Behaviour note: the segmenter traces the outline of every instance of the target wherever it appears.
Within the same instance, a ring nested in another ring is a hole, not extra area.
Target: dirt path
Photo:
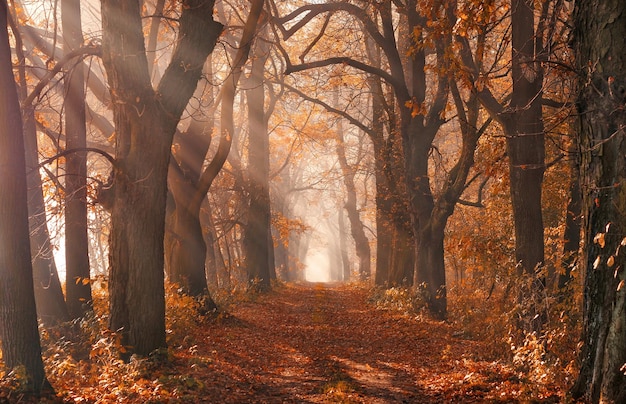
[[[516,385],[520,383],[513,372],[498,364],[479,361],[480,343],[452,337],[451,328],[443,323],[410,319],[390,312],[377,310],[367,303],[366,291],[353,287],[307,284],[285,286],[252,302],[241,303],[232,308],[229,317],[210,326],[190,350],[189,380],[202,382],[201,394],[207,402],[312,403],[328,402],[369,403],[404,403],[518,402]]]

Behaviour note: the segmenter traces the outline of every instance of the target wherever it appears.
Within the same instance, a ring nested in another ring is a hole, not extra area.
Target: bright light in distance
[[[308,282],[329,282],[329,257],[325,250],[310,250],[305,259],[305,277]]]

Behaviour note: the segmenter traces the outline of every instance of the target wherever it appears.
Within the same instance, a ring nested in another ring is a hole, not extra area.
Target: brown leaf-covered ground
[[[179,346],[170,348],[168,360],[141,360],[123,363],[117,359],[110,338],[101,338],[89,348],[89,355],[82,358],[65,357],[48,347],[46,356],[49,379],[56,389],[56,397],[28,398],[5,388],[0,391],[0,402],[146,403],[323,403],[330,402],[353,403],[475,403],[558,402],[563,395],[557,388],[529,382],[522,373],[503,363],[483,359],[493,341],[478,341],[466,339],[450,324],[378,309],[368,300],[368,290],[357,285],[304,284],[279,285],[270,293],[257,295],[231,305],[227,313],[211,319],[199,318],[188,327],[188,335],[176,336]]]
[[[535,391],[523,383],[523,377],[504,365],[480,360],[481,352],[490,341],[472,341],[454,337],[454,330],[446,323],[408,317],[390,311],[376,310],[367,300],[367,291],[359,287],[319,284],[287,285],[252,302],[247,302],[234,307],[229,317],[206,328],[189,358],[195,364],[189,368],[188,375],[202,382],[202,400],[206,402],[312,403],[331,402],[378,403],[446,403],[558,401],[558,392]]]

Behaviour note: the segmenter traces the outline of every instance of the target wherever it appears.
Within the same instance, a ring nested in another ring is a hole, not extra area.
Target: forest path
[[[309,403],[332,402],[357,403],[433,403],[516,402],[520,382],[511,370],[499,364],[476,359],[487,341],[480,342],[454,338],[452,328],[445,323],[422,319],[412,319],[393,312],[375,309],[367,300],[367,291],[356,286],[320,284],[290,284],[232,307],[228,316],[203,328],[206,334],[194,337],[196,345],[190,349],[189,361],[193,364],[187,373],[191,380],[200,380],[202,384],[201,395],[207,402],[244,403]]]

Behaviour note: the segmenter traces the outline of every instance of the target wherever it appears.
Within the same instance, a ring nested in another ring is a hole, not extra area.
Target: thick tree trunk
[[[66,268],[66,299],[69,312],[72,318],[80,318],[91,308],[92,302],[90,276],[89,249],[87,226],[87,154],[85,150],[66,155],[65,198],[65,246]],[[66,96],[65,118],[66,150],[75,149],[83,149],[87,146],[85,94],[84,87],[85,83],[83,63],[78,63],[66,74],[65,85]],[[62,20],[64,47],[66,52],[79,48],[83,43],[80,0],[63,0],[61,4],[62,8]]]
[[[212,51],[222,28],[221,24],[212,21],[213,1],[191,0],[183,1],[179,30],[179,38],[170,63],[156,92],[152,89],[144,44],[139,1],[117,0],[102,0],[103,42],[103,61],[110,85],[116,134],[116,164],[114,170],[114,189],[115,201],[111,214],[110,267],[110,328],[122,332],[122,343],[130,347],[127,352],[145,355],[165,346],[164,257],[163,247],[167,186],[167,175],[173,135],[181,115],[196,87],[206,58]]]
[[[400,142],[397,134],[392,133],[387,140],[384,147],[382,180],[385,188],[384,193],[386,199],[383,205],[383,214],[390,228],[392,252],[387,282],[388,286],[413,286],[416,261],[415,240],[411,222],[411,218],[408,195],[406,189],[404,158],[402,154]]]
[[[430,186],[430,180],[428,174],[428,155],[433,138],[426,133],[418,133],[414,129],[404,128],[403,142],[405,157],[407,185],[411,209],[411,221],[413,233],[415,237],[415,268],[413,286],[423,293],[430,313],[436,318],[444,319],[447,314],[447,302],[443,248],[443,239],[432,238],[436,235],[432,232],[430,220],[434,207],[434,201]],[[406,122],[412,118],[404,118]],[[403,115],[408,114],[404,110]]]
[[[186,131],[179,134],[175,141],[179,146],[174,155],[176,161],[171,161],[168,177],[169,189],[174,201],[173,212],[169,219],[170,230],[168,234],[171,239],[166,255],[169,259],[167,267],[170,281],[178,284],[184,292],[203,301],[203,309],[208,312],[216,310],[216,305],[210,295],[208,285],[210,273],[212,285],[217,286],[217,275],[213,236],[214,230],[211,225],[205,241],[202,229],[201,210],[208,188],[200,186],[200,182],[207,153],[211,144],[215,124],[214,107],[209,110],[192,117],[192,121]],[[214,98],[213,89],[211,85],[197,88],[196,95],[200,100],[204,95],[210,99]],[[208,77],[212,74],[210,54],[205,63],[204,72]],[[211,221],[210,211],[205,219]]]
[[[2,358],[6,369],[12,369],[21,365],[25,367],[28,378],[26,389],[32,393],[51,388],[46,378],[42,359],[33,286],[33,268],[31,262],[27,200],[25,151],[22,122],[19,102],[12,71],[11,56],[7,26],[8,7],[6,1],[0,1],[0,89],[0,126],[4,129],[0,133],[0,219],[0,337],[2,349]]]
[[[375,159],[376,183],[377,260],[375,284],[379,285],[398,286],[411,286],[413,283],[415,263],[415,243],[412,235],[411,222],[408,206],[408,198],[403,181],[403,174],[397,175],[404,171],[403,158],[398,146],[394,140],[394,134],[390,134],[387,140],[383,139],[382,135],[373,139]]]
[[[623,365],[626,361],[626,277],[626,255],[623,251],[626,229],[626,144],[624,140],[626,121],[624,106],[626,99],[626,56],[623,39],[626,35],[626,3],[620,0],[577,2],[574,14],[575,27],[574,46],[579,77],[579,91],[577,103],[579,122],[578,132],[581,151],[581,187],[583,198],[584,257],[581,263],[585,278],[583,316],[583,345],[581,353],[581,371],[573,390],[574,398],[583,397],[591,403],[626,403],[626,378]]]
[[[205,274],[206,246],[203,236],[199,218],[195,213],[181,207],[176,209],[172,227],[174,246],[171,253],[170,281],[179,284],[188,295],[198,297],[208,293],[207,282]]]
[[[426,74],[426,54],[423,48],[419,47],[411,55],[406,71],[410,79],[406,88],[395,88],[400,110],[400,130],[402,141],[405,169],[404,178],[409,199],[412,231],[415,238],[415,270],[413,287],[423,291],[429,312],[436,318],[445,318],[447,314],[447,303],[445,277],[445,267],[436,263],[443,262],[443,249],[441,249],[441,258],[437,257],[439,240],[433,240],[434,248],[427,248],[430,242],[421,238],[429,236],[429,222],[434,206],[434,201],[429,179],[429,155],[434,137],[443,123],[442,114],[445,109],[449,88],[449,81],[447,75],[439,75],[434,97],[430,103],[430,110],[425,111],[427,85]],[[417,29],[424,29],[424,18],[418,14],[416,1],[408,1],[406,9],[410,33]],[[445,47],[452,40],[446,35],[436,45],[437,64],[439,69],[446,69]],[[404,79],[404,70],[402,66],[400,56],[396,54],[396,59],[389,62],[395,80]],[[450,10],[445,9],[447,18],[451,19]],[[432,266],[423,266],[428,262],[436,264]],[[412,40],[419,41],[420,37]]]
[[[410,226],[410,217],[408,210],[406,194],[401,193],[406,189],[402,185],[404,167],[402,163],[403,158],[396,141],[396,124],[393,115],[387,118],[392,122],[388,122],[389,133],[386,140],[384,135],[385,107],[386,102],[380,77],[372,75],[368,79],[369,86],[372,93],[372,120],[370,137],[374,148],[376,188],[376,261],[375,284],[380,285],[394,286],[401,285],[408,286],[412,285],[415,262],[415,248]],[[376,68],[380,68],[380,49],[376,47],[373,41],[368,37],[366,49],[371,64]],[[386,111],[392,115],[394,111]]]
[[[372,95],[372,106],[371,110],[372,118],[370,138],[372,142],[374,151],[374,168],[376,183],[375,194],[376,210],[376,265],[374,279],[375,285],[385,285],[388,281],[393,251],[392,246],[392,227],[389,189],[388,184],[384,175],[385,161],[384,116],[384,108],[385,102],[381,79],[371,74],[368,78],[368,85]],[[380,51],[369,35],[365,39],[368,58],[374,67],[381,68]]]

